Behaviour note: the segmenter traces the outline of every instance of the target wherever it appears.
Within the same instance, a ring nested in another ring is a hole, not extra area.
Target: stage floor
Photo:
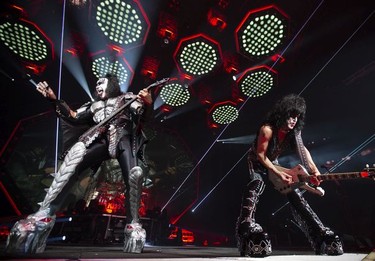
[[[187,261],[196,261],[219,260],[223,261],[246,260],[260,260],[261,258],[240,257],[236,248],[228,247],[210,247],[188,246],[146,246],[143,253],[139,254],[135,254],[123,253],[120,245],[114,246],[102,246],[98,245],[92,246],[62,245],[48,245],[44,253],[32,255],[6,255],[4,252],[4,246],[2,243],[1,247],[0,260],[81,260],[121,260],[134,260],[138,261],[147,260],[157,260],[166,261],[170,260]],[[302,261],[326,261],[324,260],[360,261],[369,256],[368,253],[346,253],[340,256],[316,256],[310,251],[286,251],[274,250],[273,254],[265,259],[275,261],[281,260]],[[373,257],[367,260],[375,260]]]

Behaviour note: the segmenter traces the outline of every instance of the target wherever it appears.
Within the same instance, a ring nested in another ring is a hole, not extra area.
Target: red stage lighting
[[[159,68],[160,62],[157,58],[153,57],[145,57],[142,67],[141,72],[142,75],[154,80],[156,79],[158,70]]]
[[[45,70],[46,66],[45,64],[43,65],[39,65],[31,63],[25,62],[23,62],[23,63],[25,67],[28,72],[35,75],[39,75]]]
[[[239,64],[237,55],[229,54],[231,53],[228,53],[224,54],[223,62],[224,70],[228,73],[234,75],[238,74],[239,70]]]
[[[167,13],[164,12],[160,14],[157,32],[157,35],[165,41],[163,42],[167,44],[171,41],[175,41],[177,38],[177,24],[173,16]]]
[[[226,20],[224,16],[218,11],[214,9],[210,9],[208,13],[208,17],[207,17],[209,24],[216,28],[220,31],[223,31],[227,26]]]
[[[197,91],[197,95],[199,100],[202,105],[208,105],[212,104],[213,100],[213,97],[212,88],[202,83],[198,84],[200,85],[197,85],[196,89],[200,91]]]

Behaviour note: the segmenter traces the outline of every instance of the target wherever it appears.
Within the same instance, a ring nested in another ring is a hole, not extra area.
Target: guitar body
[[[316,194],[320,196],[323,196],[325,192],[321,187],[317,187],[305,180],[308,180],[310,175],[307,171],[302,165],[298,164],[298,165],[291,169],[285,168],[280,166],[276,166],[276,168],[283,171],[288,174],[292,176],[292,184],[290,185],[285,184],[276,174],[270,171],[268,176],[270,181],[273,183],[275,189],[281,193],[286,194],[298,188],[304,189],[308,191]]]

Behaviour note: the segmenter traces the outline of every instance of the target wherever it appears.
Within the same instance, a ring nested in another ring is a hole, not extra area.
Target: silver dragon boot
[[[17,221],[10,231],[10,233],[7,239],[5,251],[8,253],[24,253],[28,254],[35,253],[43,253],[46,246],[47,239],[54,225],[55,221],[55,216],[49,215],[49,208],[47,208],[30,215],[25,219]]]
[[[140,200],[142,189],[143,170],[137,166],[130,170],[129,177],[129,187],[127,188],[129,191],[129,203],[130,209],[126,211],[131,215],[131,223],[126,224],[124,232],[124,246],[123,251],[130,253],[141,253],[144,247],[146,239],[146,232],[139,221],[139,215],[138,213],[140,205]]]
[[[55,200],[58,195],[74,173],[77,166],[82,160],[86,152],[86,147],[82,142],[78,142],[70,149],[57,173],[54,175],[54,179],[48,190],[43,202],[39,203],[41,208],[35,213],[30,215],[25,219],[20,220],[14,224],[7,239],[5,250],[8,253],[28,253],[26,254],[40,253],[44,252],[48,237],[55,223],[56,216],[51,213],[50,203]]]

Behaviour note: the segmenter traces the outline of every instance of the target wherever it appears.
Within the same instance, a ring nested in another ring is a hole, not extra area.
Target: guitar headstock
[[[147,89],[151,89],[150,88],[159,86],[171,80],[169,79],[171,78],[162,78],[164,79],[155,82],[148,86]]]

